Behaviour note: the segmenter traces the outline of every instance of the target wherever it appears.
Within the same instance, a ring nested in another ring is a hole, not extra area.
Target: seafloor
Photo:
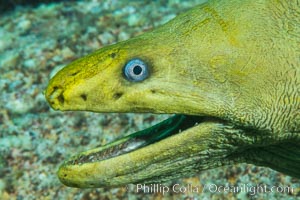
[[[204,171],[194,177],[177,180],[162,184],[168,186],[178,183],[183,186],[190,184],[199,186],[201,190],[211,184],[222,186],[228,185],[251,186],[263,185],[272,186],[291,186],[294,191],[286,192],[258,193],[254,195],[250,191],[236,192],[216,192],[212,191],[186,192],[153,193],[149,194],[141,192],[137,193],[132,185],[128,189],[124,188],[102,189],[76,189],[67,187],[61,184],[56,176],[56,172],[60,163],[71,155],[111,141],[116,138],[152,125],[166,117],[149,114],[100,114],[84,112],[61,112],[50,109],[44,98],[43,92],[51,76],[64,65],[103,46],[130,38],[162,24],[174,17],[179,13],[199,3],[200,0],[185,1],[181,0],[157,1],[148,1],[89,0],[72,2],[67,1],[32,7],[18,6],[13,10],[0,13],[0,87],[1,91],[0,112],[0,200],[13,199],[119,199],[267,199],[300,199],[300,187],[299,180],[272,170],[268,168],[245,164],[241,164]]]

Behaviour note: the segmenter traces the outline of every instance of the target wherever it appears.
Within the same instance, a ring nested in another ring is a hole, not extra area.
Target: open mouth
[[[159,141],[171,136],[182,132],[192,127],[197,125],[207,119],[207,117],[195,116],[184,115],[180,114],[181,115],[175,115],[153,126],[143,130],[134,133],[117,140],[113,142],[97,148],[90,151],[86,155],[84,152],[69,159],[65,164],[78,165],[85,163],[97,162],[116,157],[136,150]]]
[[[219,163],[211,163],[210,157],[215,148],[212,144],[216,136],[212,136],[212,134],[217,134],[226,122],[217,118],[205,116],[197,116],[177,114],[153,126],[129,135],[110,143],[93,149],[82,152],[68,159],[59,167],[58,176],[61,182],[68,186],[82,188],[109,187],[115,187],[127,184],[136,183],[148,183],[161,182],[165,180],[169,180],[192,174],[196,171],[203,169],[199,165],[209,166],[220,165]],[[216,150],[216,159],[220,159],[227,155],[224,151]]]

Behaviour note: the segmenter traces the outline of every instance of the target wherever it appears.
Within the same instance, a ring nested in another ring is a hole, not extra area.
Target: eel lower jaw
[[[185,141],[185,137],[183,133],[191,131],[197,126],[199,126],[203,123],[217,124],[221,124],[224,122],[216,118],[197,116],[179,115],[175,115],[153,126],[148,128],[124,137],[106,145],[90,150],[78,154],[65,161],[63,165],[61,165],[58,172],[58,176],[61,182],[68,186],[75,187],[107,187],[123,185],[125,182],[108,183],[110,178],[116,178],[122,170],[114,172],[110,171],[113,169],[116,161],[124,156],[129,158],[125,161],[131,164],[127,164],[122,161],[117,162],[120,168],[127,168],[133,173],[132,176],[134,176],[135,167],[128,166],[134,163],[133,166],[140,166],[138,162],[143,165],[145,161],[144,158],[140,158],[129,160],[135,156],[132,154],[144,154],[145,149],[147,151],[153,147],[156,149],[161,148],[154,145],[160,145],[161,141],[167,143],[163,146],[167,149],[169,144],[168,140],[173,136],[183,134],[181,141]],[[170,145],[169,151],[175,151],[174,146]],[[134,179],[131,183],[129,179],[129,184],[139,181]],[[104,174],[99,179],[98,176],[100,173]],[[203,132],[205,133],[210,131],[204,129]],[[168,159],[166,154],[163,160]],[[109,170],[110,162],[112,166]],[[169,142],[175,144],[174,141]],[[128,175],[128,171],[124,173]],[[103,168],[102,164],[106,165]],[[141,182],[144,182],[142,177]],[[187,151],[183,149],[182,152]],[[112,172],[115,175],[111,175]]]
[[[139,149],[159,141],[176,134],[179,134],[189,128],[197,125],[203,121],[205,117],[196,116],[180,115],[175,115],[155,125],[143,130],[136,132],[112,142],[89,151],[88,150],[88,154],[82,153],[72,158],[67,162],[70,164],[80,164],[94,162],[98,162],[104,160],[113,158]]]

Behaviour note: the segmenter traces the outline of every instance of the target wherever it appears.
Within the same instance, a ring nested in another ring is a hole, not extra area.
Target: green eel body
[[[133,134],[101,147],[78,154],[66,161],[60,168],[58,172],[59,179],[66,185],[76,187],[109,187],[120,186],[131,183],[149,183],[162,182],[194,174],[203,170],[229,164],[244,162],[270,167],[289,175],[300,178],[300,0],[212,0],[180,15],[163,26],[134,38],[101,49],[66,66],[52,78],[46,90],[46,97],[51,107],[57,110],[75,110],[99,112],[109,112],[168,113],[176,115],[152,127]],[[139,82],[128,81],[122,72],[126,63],[135,58],[143,60],[149,68],[149,77]]]

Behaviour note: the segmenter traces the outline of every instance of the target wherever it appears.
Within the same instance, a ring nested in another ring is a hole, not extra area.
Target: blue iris
[[[128,80],[134,82],[140,82],[144,80],[149,76],[149,72],[148,67],[146,63],[140,59],[136,58],[129,61],[125,66],[123,70],[124,74],[127,79]]]

